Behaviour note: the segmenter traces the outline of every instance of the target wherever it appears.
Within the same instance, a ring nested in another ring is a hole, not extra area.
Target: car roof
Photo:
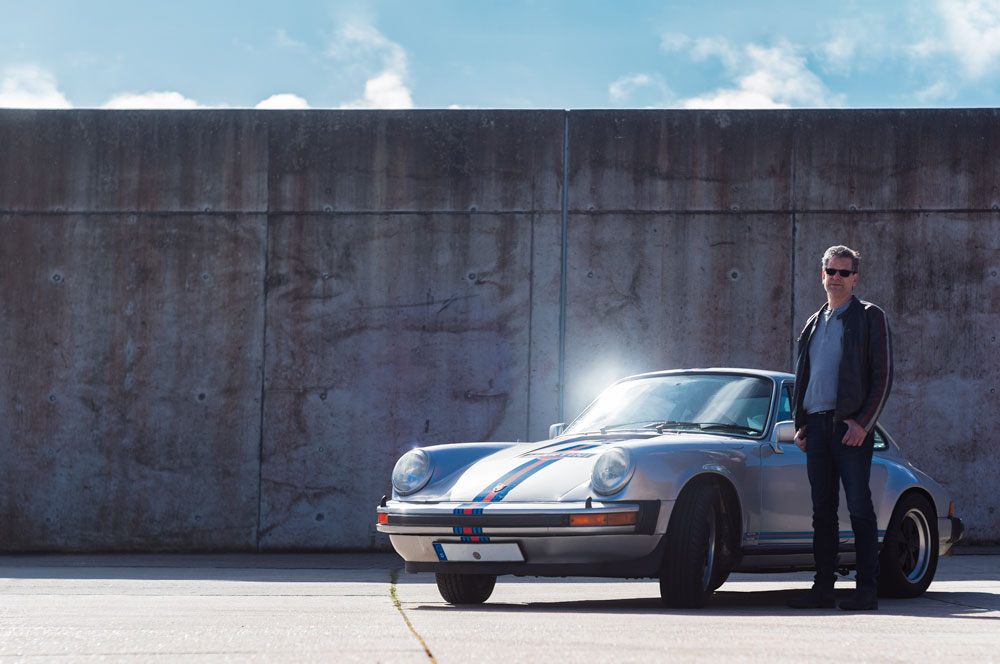
[[[778,382],[786,380],[795,380],[792,373],[758,369],[725,367],[699,367],[693,368],[662,370],[638,374],[621,379],[623,381],[635,379],[665,375],[690,374],[729,374],[757,376],[771,379]]]

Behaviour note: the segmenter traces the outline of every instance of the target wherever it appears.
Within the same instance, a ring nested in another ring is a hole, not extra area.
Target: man
[[[839,537],[839,483],[843,483],[855,541],[857,567],[855,595],[839,604],[843,610],[877,610],[878,530],[869,484],[874,441],[873,428],[887,400],[893,376],[890,328],[883,310],[857,298],[852,294],[858,282],[859,253],[845,246],[832,246],[822,256],[821,278],[828,302],[808,320],[798,340],[793,411],[797,431],[794,443],[806,453],[813,508],[813,551],[816,569],[814,584],[807,594],[788,603],[794,608],[833,608]]]

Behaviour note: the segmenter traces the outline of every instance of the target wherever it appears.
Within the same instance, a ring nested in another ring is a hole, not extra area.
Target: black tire
[[[886,533],[879,559],[880,570],[878,580],[879,595],[886,597],[915,597],[924,593],[932,581],[936,571],[939,547],[936,514],[930,502],[923,495],[911,493],[903,497],[896,505]]]
[[[723,585],[728,578],[731,570],[724,569],[717,564],[716,567],[718,571],[714,576],[710,585],[713,592]]]
[[[497,575],[477,574],[458,574],[436,573],[436,581],[440,594],[448,603],[457,605],[464,604],[480,604],[486,601],[494,591]]]
[[[666,606],[674,608],[702,608],[712,593],[728,577],[728,571],[719,569],[720,559],[719,552],[722,533],[720,496],[716,488],[709,484],[700,484],[685,489],[679,498],[671,516],[666,536],[667,540],[660,576],[661,599]]]

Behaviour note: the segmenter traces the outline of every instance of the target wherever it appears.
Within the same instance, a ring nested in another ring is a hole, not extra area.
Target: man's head
[[[825,251],[822,257],[822,266],[825,270],[829,265],[829,261],[834,258],[847,258],[851,260],[851,265],[850,269],[857,274],[859,269],[860,253],[848,247],[841,245],[837,245],[829,248]]]
[[[827,249],[822,258],[822,267],[821,278],[824,288],[827,293],[829,306],[834,309],[850,299],[858,280],[858,273],[860,253],[841,244]]]

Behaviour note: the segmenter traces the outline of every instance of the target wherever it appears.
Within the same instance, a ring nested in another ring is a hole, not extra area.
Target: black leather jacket
[[[837,423],[851,418],[870,433],[883,409],[889,394],[893,379],[891,335],[887,319],[883,311],[875,305],[852,296],[852,301],[842,316],[843,325],[842,354],[839,370],[836,405],[834,417]],[[795,373],[796,378],[793,402],[793,410],[796,428],[804,427],[806,418],[803,402],[810,372],[808,348],[819,317],[829,306],[825,305],[809,318],[798,339],[798,349]]]

